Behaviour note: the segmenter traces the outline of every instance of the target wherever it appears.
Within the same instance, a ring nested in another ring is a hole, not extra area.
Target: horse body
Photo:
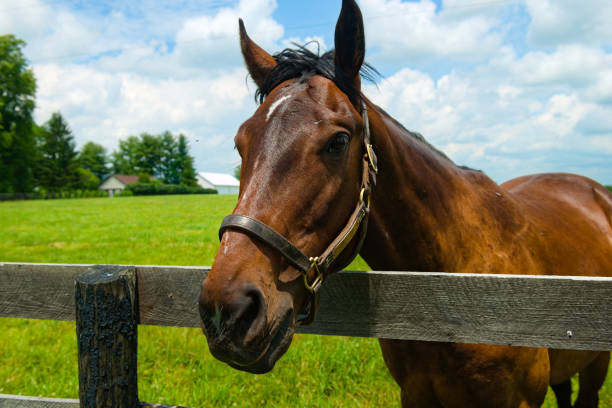
[[[271,56],[249,39],[241,22],[240,27],[242,54],[263,99],[255,114],[242,125],[234,139],[242,159],[241,188],[234,214],[252,219],[275,231],[313,260],[344,230],[356,202],[363,203],[362,175],[377,167],[365,148],[371,164],[363,164],[365,132],[369,131],[378,160],[378,176],[370,198],[368,231],[360,253],[372,269],[385,270],[610,276],[612,272],[612,195],[596,182],[579,176],[556,174],[521,177],[499,186],[481,172],[457,166],[416,134],[409,132],[361,94],[360,70],[365,52],[362,17],[354,0],[344,0],[336,31],[336,53],[318,56],[305,53]],[[597,393],[605,377],[610,353],[518,347],[389,340],[380,340],[383,358],[401,389],[403,407],[537,407],[543,402],[548,384],[552,385],[561,408],[570,408],[571,376],[580,372],[580,392],[576,407],[597,407]],[[307,288],[317,264],[302,275],[289,258],[256,234],[230,228],[225,230],[213,267],[201,287],[200,306],[203,330],[213,355],[238,369],[260,374],[271,370],[290,345],[298,314],[313,304]],[[360,244],[353,237],[338,258],[342,265]]]
[[[610,276],[612,271],[612,222],[609,215],[612,208],[612,198],[604,187],[584,177],[566,174],[548,174],[520,177],[499,186],[482,173],[457,166],[414,134],[407,131],[371,105],[372,138],[380,160],[379,183],[373,195],[369,232],[361,253],[370,266],[377,270],[449,271],[485,273]],[[380,340],[384,358],[395,379],[401,387],[404,405],[412,407],[434,407],[497,406],[501,407],[540,406],[549,384],[564,384],[574,373],[594,377],[588,382],[598,384],[592,387],[581,384],[581,398],[592,400],[605,377],[601,360],[609,361],[609,353],[553,350],[514,347]]]

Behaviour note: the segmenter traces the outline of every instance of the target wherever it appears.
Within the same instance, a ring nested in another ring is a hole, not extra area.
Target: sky
[[[608,0],[360,0],[366,31],[366,60],[380,71],[383,78],[362,88],[365,94],[409,129],[418,132],[457,163],[482,170],[498,183],[525,174],[548,172],[571,172],[587,176],[605,184],[612,184],[612,23],[612,3]],[[333,33],[341,0],[312,0],[307,2],[283,0],[182,0],[167,2],[148,0],[0,0],[0,35],[11,33],[27,42],[24,52],[37,78],[35,121],[42,124],[57,110],[68,120],[79,148],[90,140],[114,151],[120,139],[146,132],[157,134],[166,130],[187,135],[197,170],[230,173],[240,161],[232,141],[239,126],[255,111],[255,85],[248,79],[239,50],[238,17],[242,17],[251,38],[271,54],[294,44],[317,40],[321,52],[333,48]]]

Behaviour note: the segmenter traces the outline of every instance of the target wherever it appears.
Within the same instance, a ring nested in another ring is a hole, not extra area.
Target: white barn
[[[204,188],[213,188],[217,190],[218,194],[233,194],[237,195],[239,192],[239,182],[236,178],[229,174],[205,172],[198,172],[197,179],[198,185]]]

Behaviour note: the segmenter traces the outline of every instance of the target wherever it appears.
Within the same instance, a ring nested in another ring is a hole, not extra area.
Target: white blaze
[[[288,99],[293,95],[289,94],[282,97],[272,103],[266,116],[266,122],[269,121],[269,118],[278,107],[279,105]]]

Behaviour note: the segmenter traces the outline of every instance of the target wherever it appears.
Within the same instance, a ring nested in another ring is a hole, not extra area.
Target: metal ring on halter
[[[310,257],[311,266],[309,270],[315,269],[316,273],[316,276],[314,281],[310,285],[308,282],[308,271],[303,274],[304,282],[305,286],[311,293],[315,293],[317,288],[321,284],[323,276],[319,268],[319,257]]]

